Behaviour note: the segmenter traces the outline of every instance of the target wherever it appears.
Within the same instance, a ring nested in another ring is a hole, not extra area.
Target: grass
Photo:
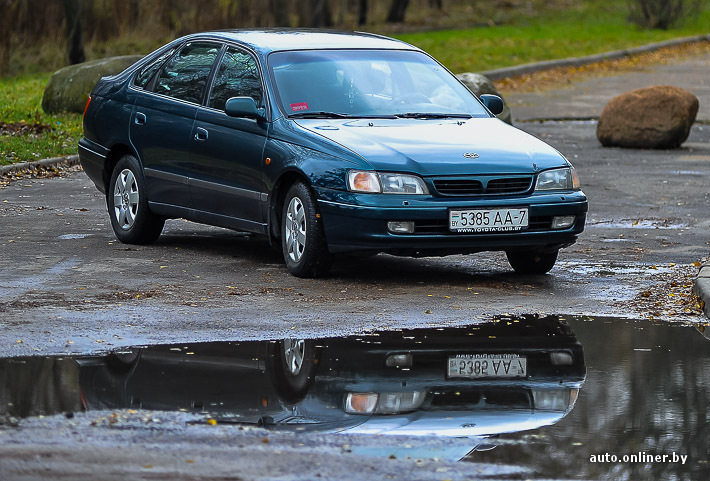
[[[455,73],[477,72],[537,61],[594,54],[675,38],[710,32],[710,6],[705,6],[701,13],[678,28],[670,30],[643,30],[627,22],[626,2],[610,2],[606,0],[511,0],[507,2],[491,2],[465,6],[436,15],[424,14],[417,17],[417,11],[408,12],[407,25],[395,26],[380,23],[368,25],[365,30],[388,34],[420,47],[437,58]],[[78,141],[82,134],[81,114],[48,115],[41,110],[41,98],[50,74],[43,71],[58,68],[64,55],[62,41],[14,49],[11,59],[11,76],[0,79],[0,124],[25,122],[29,133],[12,136],[3,131],[0,135],[0,165],[72,154],[76,153]],[[88,58],[149,52],[166,42],[163,33],[138,30],[104,43],[90,42],[86,45]],[[37,124],[52,126],[50,131],[33,133],[31,127]],[[412,33],[396,33],[404,28],[418,28],[431,30]],[[474,27],[442,30],[431,29],[456,27],[474,25]],[[508,4],[507,8],[497,7]]]
[[[706,9],[696,18],[689,21],[679,28],[671,30],[645,30],[628,23],[623,2],[591,3],[585,8],[553,11],[526,19],[518,19],[509,25],[453,30],[400,34],[393,36],[419,47],[430,53],[455,73],[478,72],[532,62],[570,57],[577,57],[632,47],[665,40],[710,32],[710,10]]]
[[[82,115],[68,113],[57,115],[48,115],[41,110],[41,101],[44,89],[51,74],[45,73],[9,78],[0,78],[0,98],[5,99],[0,105],[0,124],[27,125],[25,129],[28,133],[20,135],[11,135],[3,128],[0,137],[0,165],[4,165],[66,155],[76,154],[78,142],[82,134]],[[52,129],[39,133],[33,133],[38,125],[48,126]]]

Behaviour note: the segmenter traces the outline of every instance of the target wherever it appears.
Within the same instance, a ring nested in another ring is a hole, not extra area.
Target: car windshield
[[[416,51],[392,50],[318,50],[278,52],[269,55],[269,63],[283,111],[290,117],[324,118],[361,117],[456,118],[489,117],[487,111],[461,83],[439,64],[425,54]]]

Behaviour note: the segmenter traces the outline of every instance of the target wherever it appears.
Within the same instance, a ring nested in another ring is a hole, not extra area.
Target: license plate
[[[517,231],[527,229],[528,225],[528,208],[512,208],[508,209],[482,209],[460,210],[451,210],[449,213],[449,227],[450,231],[464,233],[469,232],[494,232]]]
[[[463,354],[448,357],[448,365],[447,374],[449,378],[468,378],[472,379],[481,378],[527,378],[527,361],[526,357],[515,354]]]

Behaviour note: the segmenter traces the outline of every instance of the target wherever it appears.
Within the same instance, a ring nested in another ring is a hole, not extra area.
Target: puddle
[[[83,239],[91,236],[91,234],[65,234],[57,237],[58,240],[68,240]]]
[[[458,460],[496,466],[497,477],[509,473],[528,478],[698,479],[708,470],[707,453],[710,446],[710,369],[710,340],[695,328],[616,320],[593,320],[530,316],[455,328],[373,332],[345,338],[180,344],[127,349],[104,356],[0,359],[0,414],[19,417],[108,409],[177,410],[204,414],[224,425],[258,425],[270,430],[435,437],[453,437],[471,442],[446,450],[439,445],[430,451],[424,446],[378,447],[373,437],[373,445],[354,448],[356,454]],[[655,455],[687,456],[686,462],[657,462]],[[642,463],[622,457],[642,453]],[[608,462],[590,462],[594,455]]]
[[[586,227],[593,228],[600,228],[622,229],[626,228],[631,229],[655,229],[670,230],[683,229],[687,228],[687,224],[671,223],[665,220],[659,219],[654,220],[654,219],[643,220],[637,219],[623,219],[618,221],[608,220],[587,222]]]

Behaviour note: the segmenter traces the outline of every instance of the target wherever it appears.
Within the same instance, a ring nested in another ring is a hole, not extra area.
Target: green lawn
[[[77,144],[82,132],[82,120],[80,114],[47,115],[41,110],[41,101],[44,89],[50,77],[49,73],[11,78],[0,78],[0,98],[4,99],[0,106],[0,124],[17,124],[23,122],[28,124],[29,133],[14,136],[6,133],[4,128],[0,140],[0,166],[15,163],[73,154],[77,153]],[[36,124],[46,125],[52,128],[39,133],[32,133]]]
[[[518,20],[512,25],[394,35],[400,39],[424,49],[456,73],[477,72],[532,62],[569,57],[577,57],[632,47],[679,37],[710,33],[710,10],[706,10],[698,17],[688,22],[679,28],[670,30],[642,30],[627,22],[624,9],[610,1],[611,6],[599,5],[577,10],[558,11],[554,14],[543,15],[525,20]]]
[[[479,23],[503,24],[456,30],[444,30],[392,35],[424,49],[441,61],[455,73],[482,71],[530,62],[598,53],[679,37],[710,33],[710,5],[695,18],[672,30],[643,30],[628,23],[625,2],[609,2],[605,0],[546,1],[534,0],[525,3],[536,6],[533,13],[523,8],[512,8],[503,13],[482,10]],[[50,73],[40,73],[0,78],[0,124],[24,122],[31,125],[37,123],[53,127],[49,131],[12,136],[3,131],[0,137],[0,165],[8,164],[76,153],[77,143],[82,134],[81,116],[77,114],[47,115],[41,109],[41,98]],[[147,51],[163,42],[140,36],[144,44],[133,44],[124,39],[91,47],[92,56],[115,55]],[[44,65],[31,55],[24,55],[26,59],[35,59],[37,69]],[[31,66],[19,71],[33,72]],[[458,24],[468,22],[462,16]]]

